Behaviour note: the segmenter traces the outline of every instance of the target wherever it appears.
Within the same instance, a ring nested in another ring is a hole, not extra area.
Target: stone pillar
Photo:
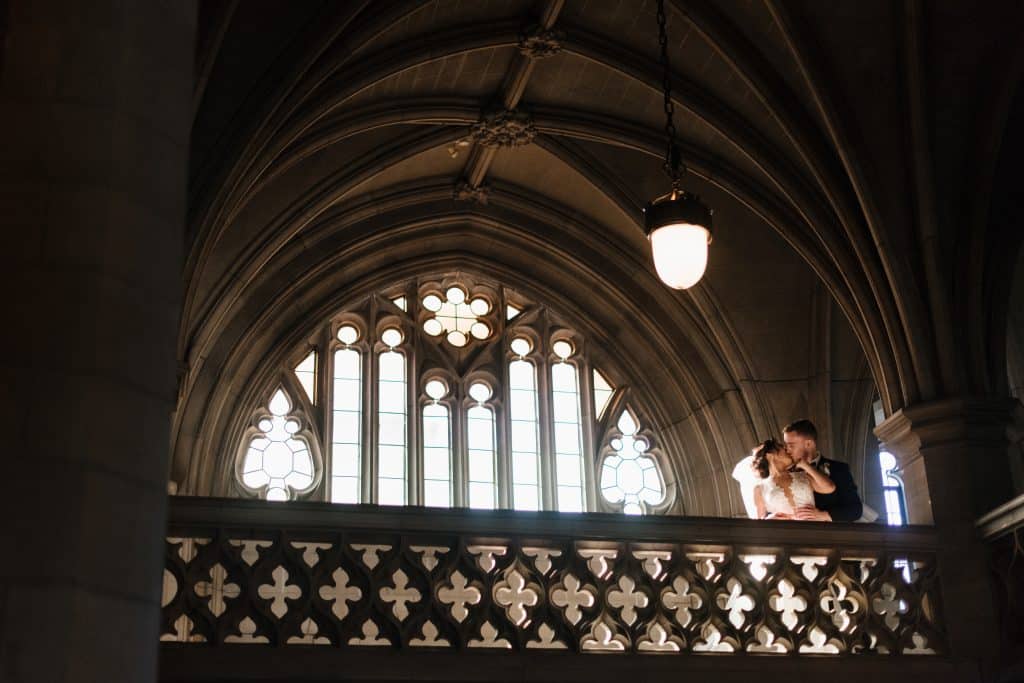
[[[152,2],[13,0],[0,8],[0,90],[0,224],[2,228],[3,332],[0,343],[0,424],[5,437],[2,452],[2,562],[0,566],[0,678],[4,681],[152,681],[156,678],[160,586],[165,529],[169,420],[176,396],[175,340],[179,322],[196,7],[190,1]]]
[[[964,662],[979,662],[981,669],[971,672],[970,679],[985,675],[994,661],[998,644],[997,621],[988,565],[988,552],[976,530],[975,519],[1010,498],[1012,491],[1009,475],[1007,430],[1010,424],[1013,400],[993,398],[959,398],[916,405],[896,412],[874,429],[885,448],[896,456],[903,475],[910,522],[916,524],[935,524],[943,543],[938,556],[945,622],[953,656]]]

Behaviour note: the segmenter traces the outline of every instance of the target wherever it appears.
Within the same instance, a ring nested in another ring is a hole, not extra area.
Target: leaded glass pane
[[[467,275],[450,273],[415,283],[394,283],[384,297],[404,312],[414,309],[424,334],[411,341],[429,347],[410,356],[408,318],[390,306],[357,306],[326,326],[336,347],[327,357],[310,348],[301,352],[301,362],[283,369],[297,379],[296,389],[311,399],[295,411],[295,396],[277,390],[248,423],[256,427],[247,435],[238,469],[239,482],[269,499],[287,499],[310,489],[322,473],[327,478],[330,501],[352,503],[408,504],[411,496],[418,504],[451,506],[454,502],[480,508],[493,508],[505,500],[512,508],[534,510],[548,504],[563,511],[583,510],[592,499],[589,462],[595,419],[606,413],[615,389],[601,372],[588,366],[583,349],[590,348],[565,321],[497,284]],[[648,438],[641,435],[636,413],[618,412],[618,433],[600,448],[598,471],[603,496],[625,512],[644,512],[664,502],[665,486]],[[461,349],[474,345],[502,347],[488,350],[508,354],[506,386]],[[593,396],[582,395],[582,388],[592,376]],[[441,361],[435,352],[453,355],[454,364]],[[319,472],[321,451],[327,455],[326,472]],[[472,376],[459,375],[458,367],[474,368]],[[554,335],[543,342],[538,334],[546,328]],[[411,451],[410,433],[417,433],[416,452]],[[366,356],[368,345],[384,350]],[[554,321],[537,326],[533,319]],[[414,469],[420,481],[409,480]],[[510,329],[503,321],[516,318]],[[327,367],[331,377],[319,375]]]
[[[316,358],[316,352],[312,350],[295,369],[295,375],[310,401],[314,402],[314,397]]]
[[[578,375],[576,367],[568,362],[555,363],[551,368],[554,438],[556,465],[557,505],[559,510],[582,510],[584,503],[582,486],[583,474],[582,437],[580,419],[580,395],[578,389]],[[558,342],[567,346],[566,355],[572,350],[566,341]]]
[[[405,483],[404,479],[390,479],[381,477],[378,481],[378,502],[382,505],[404,505],[406,500],[405,495]]]
[[[452,503],[451,488],[452,470],[450,440],[450,422],[448,408],[442,404],[433,403],[424,406],[422,410],[423,430],[424,476],[424,504],[428,506],[449,507]]]
[[[663,503],[665,496],[665,488],[657,463],[647,451],[650,445],[645,438],[637,436],[639,425],[631,413],[627,409],[620,415],[617,426],[622,435],[609,441],[611,452],[602,460],[600,482],[602,494],[609,503],[622,504],[622,511],[627,514],[642,514],[648,507]]]
[[[496,507],[496,500],[494,496],[494,487],[492,484],[473,482],[472,480],[469,484],[469,505],[471,508],[488,509],[492,509]]]
[[[356,372],[357,377],[353,379],[339,379],[336,371],[336,378],[334,382],[334,410],[337,411],[341,410],[358,412],[362,401],[362,383],[358,377],[358,368]],[[342,353],[355,355],[358,359],[359,353],[355,351],[343,351],[336,353],[336,357]]]
[[[423,322],[423,331],[432,336],[439,336],[445,333],[445,338],[451,346],[462,347],[469,342],[471,337],[485,341],[491,334],[491,326],[479,318],[487,315],[491,309],[491,305],[486,299],[478,297],[468,301],[465,290],[460,287],[449,287],[444,294],[444,301],[437,294],[427,294],[422,300],[423,308],[434,314]]]
[[[395,351],[385,351],[380,354],[378,368],[378,500],[379,504],[401,505],[406,503],[407,442],[406,359],[403,354]]]
[[[252,489],[265,489],[264,495],[267,500],[288,500],[296,494],[307,490],[314,484],[314,462],[305,438],[293,436],[300,430],[301,425],[296,417],[290,416],[292,402],[282,389],[277,389],[266,406],[272,415],[259,420],[258,427],[260,433],[251,437],[241,467],[243,484]]]
[[[470,407],[467,413],[468,436],[469,506],[476,508],[495,508],[497,499],[496,494],[494,420],[494,413],[488,408],[480,405]]]
[[[512,453],[512,472],[513,494],[512,504],[515,509],[530,510],[538,510],[540,502],[537,411],[536,372],[533,364],[523,360],[512,360],[509,366],[510,383],[513,388],[510,391],[510,418],[513,436]]]
[[[607,380],[602,373],[595,369],[593,372],[593,389],[595,408],[595,415],[600,419],[608,402],[614,393],[614,389]]]

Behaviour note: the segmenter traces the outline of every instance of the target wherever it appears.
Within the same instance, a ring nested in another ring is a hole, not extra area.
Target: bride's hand
[[[831,515],[826,511],[821,510],[812,505],[806,505],[796,508],[794,515],[795,519],[803,521],[817,521],[828,522],[832,521]]]
[[[766,519],[771,520],[788,520],[792,519],[792,516],[786,513],[782,512],[773,513],[766,517]]]

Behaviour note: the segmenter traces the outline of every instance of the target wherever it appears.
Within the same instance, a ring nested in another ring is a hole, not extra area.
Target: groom
[[[811,421],[804,419],[793,422],[783,429],[783,438],[786,450],[795,462],[806,461],[833,481],[836,487],[835,492],[828,494],[814,493],[815,506],[804,506],[796,509],[793,518],[798,520],[813,521],[855,521],[861,518],[863,508],[849,466],[842,462],[825,458],[817,450],[817,430]]]

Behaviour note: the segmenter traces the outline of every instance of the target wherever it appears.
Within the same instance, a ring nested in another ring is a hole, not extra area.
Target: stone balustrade
[[[378,649],[557,651],[576,653],[731,653],[777,655],[942,655],[945,649],[936,576],[934,533],[931,529],[697,518],[629,517],[617,515],[421,509],[173,497],[164,576],[162,640],[193,648],[229,645]]]

